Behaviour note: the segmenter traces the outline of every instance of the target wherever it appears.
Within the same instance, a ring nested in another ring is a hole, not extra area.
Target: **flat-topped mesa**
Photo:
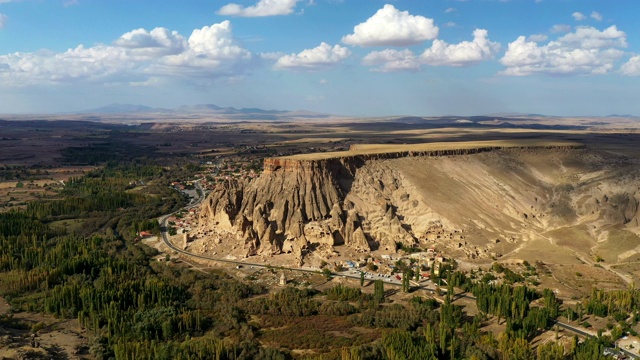
[[[274,158],[265,158],[263,162],[263,168],[265,173],[270,173],[278,171],[290,172],[309,171],[317,171],[321,170],[327,162],[319,162],[315,160],[303,160],[291,159],[284,157],[276,157]]]
[[[369,160],[391,159],[416,156],[436,157],[440,156],[467,155],[503,149],[555,149],[564,150],[585,148],[585,144],[569,141],[534,140],[520,140],[516,141],[504,140],[497,140],[493,141],[459,142],[424,143],[420,144],[399,144],[395,145],[381,144],[359,144],[351,145],[348,151],[318,153],[285,156],[265,159],[263,163],[264,172],[271,173],[280,170],[286,172],[325,170],[332,172],[343,171],[347,168],[349,172],[353,173],[354,167],[360,166]]]
[[[356,145],[348,151],[297,155],[264,159],[264,172],[254,180],[233,180],[222,184],[203,202],[200,221],[202,232],[217,232],[216,243],[222,248],[237,247],[244,250],[243,256],[269,255],[292,252],[300,261],[309,248],[308,243],[319,243],[326,246],[344,245],[358,251],[369,251],[373,248],[394,251],[397,241],[412,247],[418,240],[410,226],[399,221],[408,221],[407,214],[414,214],[415,219],[432,216],[427,213],[418,213],[420,198],[417,194],[409,195],[408,190],[402,188],[403,176],[390,172],[383,176],[370,175],[357,176],[373,160],[395,159],[407,157],[434,157],[473,154],[503,149],[542,149],[565,150],[583,148],[581,143],[562,141],[529,141],[488,141],[437,143],[402,145]],[[371,220],[381,218],[382,224],[371,229]],[[412,224],[417,226],[429,220],[425,218]],[[396,209],[406,212],[396,217]],[[354,185],[359,189],[357,195],[353,191]]]
[[[338,157],[322,159],[300,159],[285,157],[266,158],[263,162],[264,174],[270,174],[281,171],[287,173],[293,172],[298,173],[320,173],[327,172],[339,178],[351,176],[357,167],[362,166],[369,158],[361,156],[347,156],[343,157]]]

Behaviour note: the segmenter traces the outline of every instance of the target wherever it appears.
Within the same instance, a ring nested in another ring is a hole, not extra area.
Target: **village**
[[[304,269],[318,272],[327,271],[337,276],[360,277],[362,272],[364,279],[375,280],[379,279],[392,284],[401,284],[404,276],[410,276],[412,284],[420,286],[434,281],[439,285],[447,282],[439,276],[445,273],[445,269],[455,270],[456,261],[448,258],[434,246],[423,249],[415,247],[398,249],[396,253],[391,254],[376,252],[356,255],[348,252],[338,245],[329,252],[327,258],[314,266],[303,266]],[[211,257],[249,264],[269,265],[282,267],[281,261],[274,257],[255,256],[245,257],[234,253],[236,246],[225,249],[206,245],[201,241],[196,249],[191,246],[195,240],[201,240],[218,235],[223,238],[230,234],[217,234],[212,231],[195,230],[199,218],[200,207],[194,206],[171,215],[167,219],[167,231],[175,245],[184,250]],[[246,170],[242,166],[240,171],[229,172],[229,165],[212,166],[204,173],[196,176],[196,180],[184,182],[173,182],[171,186],[189,196],[193,203],[200,195],[196,183],[207,193],[215,189],[218,182],[240,177],[254,177],[257,173],[252,169]],[[433,240],[445,236],[442,229],[430,230],[423,238]],[[223,240],[218,238],[213,241],[219,244]],[[288,254],[282,254],[282,259],[286,258]],[[141,233],[142,237],[152,235]],[[453,238],[453,234],[448,235]]]
[[[360,277],[361,272],[365,279],[374,280],[379,279],[392,284],[401,284],[404,276],[409,276],[414,285],[438,284],[447,283],[441,276],[445,269],[454,270],[457,264],[455,260],[447,258],[441,249],[435,248],[436,240],[449,240],[456,243],[454,247],[462,246],[464,237],[457,231],[448,234],[441,226],[436,225],[420,236],[421,243],[432,243],[429,247],[398,248],[396,253],[384,253],[379,251],[363,254],[355,254],[338,245],[326,252],[326,259],[302,265],[304,269],[320,272],[324,270],[339,276],[352,277]],[[213,191],[223,182],[235,179],[253,179],[260,175],[262,167],[263,148],[246,147],[242,153],[231,156],[217,155],[212,159],[201,160],[201,170],[194,175],[192,180],[184,181],[175,181],[170,184],[174,189],[183,193],[190,198],[191,203]],[[180,211],[167,218],[167,231],[175,245],[184,250],[220,259],[265,265],[283,266],[289,256],[285,254],[274,257],[253,256],[247,257],[238,254],[237,246],[225,249],[200,241],[195,249],[192,245],[195,241],[215,237],[214,243],[222,243],[230,234],[220,232],[196,230],[201,207],[195,206]],[[282,155],[290,154],[286,150]],[[199,193],[201,188],[204,194]]]

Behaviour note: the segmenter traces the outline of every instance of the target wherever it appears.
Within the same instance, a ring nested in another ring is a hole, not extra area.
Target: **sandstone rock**
[[[269,220],[266,211],[262,205],[257,205],[254,209],[252,217],[253,230],[255,231],[258,239],[262,239],[265,235],[267,230],[270,226]]]
[[[332,232],[339,231],[343,229],[344,225],[343,212],[338,203],[335,203],[332,208],[331,212],[330,213],[330,222],[329,224],[331,228]]]
[[[273,255],[281,253],[281,248],[277,242],[275,230],[273,225],[269,224],[265,230],[262,236],[259,237],[260,243],[260,253],[264,255]]]
[[[217,228],[229,231],[233,231],[233,220],[235,220],[242,202],[244,187],[244,183],[233,180],[225,183],[223,188],[213,192],[203,203],[200,213],[200,220],[217,222]]]
[[[313,160],[286,158],[265,159],[263,173],[254,180],[227,181],[203,202],[199,222],[201,229],[214,228],[217,234],[212,239],[222,239],[221,233],[228,232],[221,246],[231,247],[234,236],[248,256],[258,254],[269,256],[283,252],[295,254],[298,261],[302,261],[308,248],[318,248],[317,253],[332,257],[333,247],[342,245],[356,251],[395,251],[396,241],[408,246],[416,245],[418,233],[421,240],[460,249],[462,236],[452,236],[452,229],[470,230],[470,245],[496,247],[495,237],[515,233],[531,239],[549,227],[597,225],[592,231],[594,237],[603,234],[608,225],[626,225],[628,229],[640,234],[640,192],[637,185],[640,171],[619,170],[607,166],[610,155],[593,154],[582,159],[568,151],[586,154],[588,150],[561,147],[540,149],[532,156],[527,152],[516,150],[502,150],[489,154],[494,148],[389,153]],[[512,242],[506,240],[498,246],[505,253],[513,249]],[[488,257],[488,252],[483,252],[469,252],[470,257]],[[555,162],[539,162],[552,154]],[[567,179],[582,179],[574,184],[566,184]],[[561,165],[564,160],[572,166]]]
[[[355,249],[361,251],[370,251],[371,249],[368,243],[367,238],[362,229],[362,228],[359,227],[352,235],[351,243],[350,245]]]
[[[345,245],[349,245],[353,243],[353,234],[359,226],[359,222],[357,214],[355,211],[349,211],[343,228],[341,232],[343,239]]]
[[[288,231],[288,235],[293,238],[299,238],[304,237],[304,221],[302,215],[301,209],[296,209],[294,210],[289,222],[290,224],[287,229]]]
[[[239,220],[237,222],[236,227],[238,231],[243,235],[241,236],[247,236],[247,234],[251,229],[252,231],[252,222],[248,220],[246,216],[243,214],[238,217]]]

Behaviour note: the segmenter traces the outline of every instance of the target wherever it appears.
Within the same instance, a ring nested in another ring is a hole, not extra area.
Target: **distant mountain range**
[[[605,117],[616,118],[633,118],[637,117],[637,116],[629,114],[612,114]]]
[[[147,106],[131,104],[111,104],[109,105],[79,112],[83,114],[141,114],[145,113],[184,114],[200,114],[223,115],[238,119],[263,119],[272,120],[280,118],[294,117],[317,118],[325,118],[331,116],[328,114],[319,113],[301,110],[297,111],[281,110],[268,110],[257,108],[245,108],[223,107],[213,104],[184,105],[173,109],[161,108],[155,108]]]
[[[484,116],[497,117],[548,117],[547,115],[532,113],[528,113],[508,112],[503,112],[499,113],[491,113]]]
[[[282,110],[266,110],[258,108],[245,108],[237,109],[233,107],[221,107],[214,104],[201,104],[197,105],[183,105],[176,109],[177,111],[184,112],[212,112],[220,114],[283,114],[290,113],[290,111]]]
[[[291,118],[307,118],[311,119],[316,118],[320,119],[335,116],[327,113],[320,113],[303,110],[292,111],[288,110],[267,110],[259,108],[246,108],[224,107],[212,104],[183,105],[173,109],[167,108],[156,108],[143,105],[115,103],[101,107],[83,111],[75,112],[79,114],[134,114],[138,115],[151,114],[178,115],[182,114],[191,115],[209,115],[239,120],[275,120]],[[523,118],[551,118],[556,117],[542,114],[509,112],[504,112],[472,117],[483,120],[491,120],[486,118],[507,118],[511,121],[516,121]],[[586,116],[596,118],[623,118],[634,119],[639,117],[628,114],[613,114],[605,116]],[[456,118],[460,118],[457,116],[440,116],[439,119]],[[406,120],[410,118],[421,119],[420,117],[399,117],[399,119]]]
[[[539,118],[544,118],[563,117],[563,116],[546,115],[542,114],[530,113],[505,112],[503,113],[493,113],[485,115],[486,116],[504,117],[509,118],[515,117],[518,118],[522,117]],[[599,118],[637,118],[638,116],[630,114],[613,114],[604,116],[592,115],[586,115],[568,116],[564,117],[576,117]]]

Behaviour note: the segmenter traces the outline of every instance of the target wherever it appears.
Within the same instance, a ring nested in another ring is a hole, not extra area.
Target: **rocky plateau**
[[[329,257],[338,251],[352,255],[370,253],[394,253],[401,247],[438,247],[458,258],[480,262],[505,257],[533,260],[556,256],[583,256],[602,255],[615,262],[637,256],[640,244],[640,212],[640,170],[633,159],[576,144],[516,146],[488,146],[416,151],[359,152],[355,151],[328,155],[270,158],[264,160],[264,170],[258,178],[251,180],[229,180],[209,195],[201,207],[194,241],[187,246],[221,254],[232,254],[238,257],[293,255],[295,266]]]

